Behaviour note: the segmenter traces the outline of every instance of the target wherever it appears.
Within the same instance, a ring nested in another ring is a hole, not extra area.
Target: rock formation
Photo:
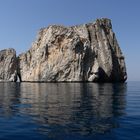
[[[17,64],[16,51],[13,49],[6,49],[8,50],[4,50],[0,51],[0,81],[11,81],[15,82],[17,79]]]
[[[69,81],[78,82],[82,81],[101,82],[124,82],[127,78],[126,69],[123,55],[120,49],[118,44],[114,33],[112,30],[111,20],[104,18],[102,19],[97,19],[95,22],[82,25],[68,27],[53,25],[46,28],[42,28],[39,33],[37,39],[33,44],[30,50],[18,56],[18,61],[17,65],[18,69],[18,75],[21,81],[42,82],[65,82]]]

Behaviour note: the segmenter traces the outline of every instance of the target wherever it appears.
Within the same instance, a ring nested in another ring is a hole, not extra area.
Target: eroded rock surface
[[[21,81],[40,81],[44,82],[55,81],[82,81],[105,82],[124,82],[127,78],[126,69],[123,55],[121,51],[112,28],[111,21],[105,18],[103,19],[97,19],[95,22],[87,24],[77,26],[67,27],[54,25],[46,28],[41,29],[38,35],[37,39],[33,44],[30,50],[24,53],[19,56],[19,68],[18,72],[21,79]]]
[[[0,53],[0,81],[11,81],[15,82],[17,79],[17,64],[16,51],[13,49],[4,49],[6,50],[1,50]]]
[[[124,57],[117,42],[115,35],[112,29],[111,21],[108,19],[102,18],[104,19],[97,19],[95,22],[87,24],[69,27],[60,26],[54,25],[47,28],[41,29],[38,35],[37,39],[33,44],[30,50],[20,55],[16,59],[16,53],[14,49],[9,49],[0,51],[0,81],[16,81],[19,76],[20,81],[43,82],[56,82],[60,81],[64,82],[71,81],[75,82],[77,81],[81,82],[85,81],[98,82],[124,82],[127,78],[126,68],[125,66]]]

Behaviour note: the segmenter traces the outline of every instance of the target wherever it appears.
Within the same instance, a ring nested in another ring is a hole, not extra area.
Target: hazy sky
[[[140,21],[140,0],[0,0],[0,50],[6,48],[11,48],[11,47],[16,49],[18,54],[27,50],[31,47],[31,43],[35,40],[37,32],[41,27],[45,27],[51,24],[55,24],[72,25],[85,23],[93,21],[97,18],[106,17],[112,19],[113,29],[116,34],[117,38],[126,60],[127,69],[128,73],[128,80],[131,81],[140,81]]]

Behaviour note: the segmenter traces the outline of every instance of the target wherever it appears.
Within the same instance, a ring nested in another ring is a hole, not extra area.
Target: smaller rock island
[[[16,82],[19,77],[20,82],[125,82],[127,78],[126,68],[124,58],[112,28],[111,20],[106,18],[101,18],[103,19],[98,19],[94,22],[86,24],[69,27],[54,25],[44,28],[40,29],[37,39],[33,44],[31,48],[26,52],[16,56],[16,51],[13,49],[6,49],[0,51],[0,81],[7,81]]]

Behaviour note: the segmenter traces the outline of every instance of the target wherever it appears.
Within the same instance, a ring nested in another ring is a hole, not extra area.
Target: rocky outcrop
[[[126,69],[123,55],[118,44],[114,33],[112,30],[111,20],[103,18],[105,19],[97,19],[95,22],[77,26],[67,27],[54,25],[47,28],[41,29],[38,35],[37,39],[33,44],[30,50],[20,55],[16,59],[16,53],[14,49],[9,49],[0,51],[0,81],[17,81],[18,77],[20,81],[43,82],[69,82],[67,81],[78,82],[88,81],[95,82],[124,82],[127,78]]]
[[[87,24],[76,26],[69,27],[59,26],[54,25],[47,28],[41,29],[38,35],[37,39],[33,44],[30,50],[18,56],[18,74],[21,81],[37,81],[41,82],[66,81],[81,81],[104,82],[124,82],[127,78],[126,69],[123,55],[121,51],[112,28],[111,21],[108,19],[97,19],[95,22]],[[10,79],[8,76],[6,79]]]
[[[16,53],[14,49],[6,49],[1,51],[0,52],[0,81],[11,81],[15,82],[17,79],[17,62]]]

